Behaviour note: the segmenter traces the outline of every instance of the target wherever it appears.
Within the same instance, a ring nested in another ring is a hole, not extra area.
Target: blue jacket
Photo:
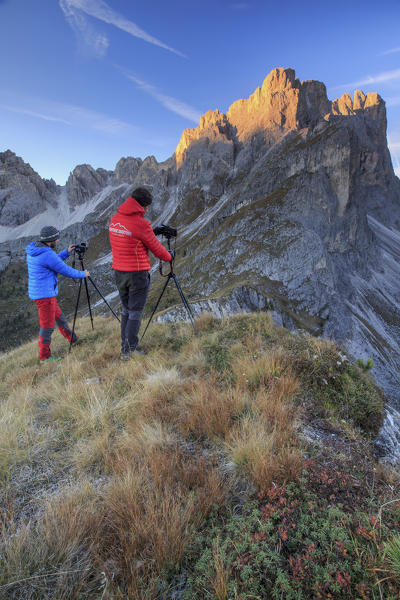
[[[58,273],[73,278],[85,278],[84,271],[71,268],[63,262],[70,256],[66,249],[58,254],[49,247],[40,245],[36,246],[35,242],[31,242],[26,248],[28,271],[28,291],[29,297],[33,300],[57,296],[58,292]]]

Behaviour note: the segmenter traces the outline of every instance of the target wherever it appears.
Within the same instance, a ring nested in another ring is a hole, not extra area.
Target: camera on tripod
[[[81,244],[76,244],[74,251],[78,256],[79,260],[82,260],[83,256],[87,249],[87,243],[83,242],[79,243]]]
[[[161,226],[158,226],[153,229],[155,235],[162,235],[168,239],[170,239],[173,237],[177,237],[177,229],[165,224],[161,224]]]
[[[185,297],[183,292],[178,282],[176,274],[175,275],[173,265],[175,257],[175,250],[171,250],[171,238],[177,238],[177,229],[163,223],[159,226],[157,226],[153,229],[154,235],[161,235],[167,238],[168,249],[172,257],[170,264],[170,272],[164,275],[162,271],[162,263],[160,259],[159,271],[160,275],[166,278],[166,281],[152,313],[148,321],[141,338],[142,340],[158,307],[164,293],[171,278],[174,282],[193,327],[195,335],[197,335],[194,319],[194,316],[189,304]]]
[[[89,273],[86,272],[83,260],[84,255],[87,249],[87,242],[81,242],[81,243],[74,245],[74,256],[73,258],[72,267],[75,268],[76,255],[81,265],[81,269],[85,272],[85,278],[79,278],[79,287],[76,300],[72,331],[69,348],[69,352],[71,351],[72,343],[74,338],[75,326],[78,309],[82,286],[82,282],[84,282],[89,312],[92,328],[94,330],[92,310],[88,287],[88,281],[91,283],[109,309],[117,320],[120,322],[119,318],[93,280]]]

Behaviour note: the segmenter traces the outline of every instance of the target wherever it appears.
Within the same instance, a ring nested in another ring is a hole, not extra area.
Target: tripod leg
[[[91,320],[92,330],[94,329],[93,318],[91,307],[90,298],[87,281],[87,278],[85,278],[84,281],[86,293],[87,300],[90,317]],[[85,269],[82,258],[80,261],[82,270],[86,270]]]
[[[88,277],[89,281],[91,282],[95,289],[99,294],[105,303],[116,319],[120,322],[120,320],[119,318],[109,304],[91,277]]]
[[[89,291],[88,290],[88,286],[86,278],[85,277],[84,281],[86,292],[87,299],[90,317],[91,320],[92,330],[94,329],[93,318],[90,301]]]
[[[141,337],[140,341],[142,340],[146,332],[155,313],[157,309],[163,295],[165,291],[169,281],[171,278],[171,274],[169,274],[165,283],[162,291],[159,297],[155,307],[150,317],[143,333]]]
[[[178,282],[175,274],[170,275],[174,281],[181,298],[185,308],[191,321],[195,335],[197,335],[194,322],[194,316],[191,309],[181,288],[179,282]]]
[[[79,287],[75,308],[73,323],[69,347],[69,352],[71,351],[75,330],[75,326],[77,314],[79,303],[82,286],[82,279],[80,279]]]

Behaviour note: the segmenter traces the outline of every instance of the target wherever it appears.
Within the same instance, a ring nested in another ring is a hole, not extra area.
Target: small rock
[[[87,385],[96,384],[100,384],[103,380],[103,378],[99,377],[95,377],[93,378],[87,378],[85,382]]]

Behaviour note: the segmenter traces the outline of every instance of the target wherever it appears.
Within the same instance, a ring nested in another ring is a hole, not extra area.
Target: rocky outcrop
[[[115,168],[114,177],[116,183],[125,182],[130,183],[134,183],[137,176],[140,168],[143,162],[141,158],[126,157],[119,160]]]
[[[14,227],[26,222],[37,214],[45,210],[49,203],[54,205],[54,198],[58,189],[56,183],[52,180],[43,180],[32,168],[13,152],[8,151],[0,153],[0,225],[8,227]]]
[[[269,145],[275,143],[291,130],[300,130],[314,125],[323,119],[327,120],[336,115],[353,115],[360,111],[371,110],[369,117],[379,120],[385,119],[384,101],[376,94],[371,93],[366,96],[360,91],[355,91],[354,103],[349,94],[345,94],[340,98],[330,102],[327,97],[325,84],[315,81],[301,81],[296,79],[294,70],[277,68],[268,75],[261,86],[247,99],[238,100],[231,105],[226,115],[217,111],[210,111],[203,116],[198,127],[184,131],[175,152],[177,167],[181,167],[188,157],[187,149],[200,141],[204,146],[227,145],[232,141],[241,146],[250,142],[254,136],[261,134],[263,143]]]
[[[70,175],[66,184],[66,190],[68,202],[71,207],[75,207],[85,202],[103,189],[107,184],[111,174],[111,172],[101,169],[94,170],[90,165],[85,164],[77,166]]]

